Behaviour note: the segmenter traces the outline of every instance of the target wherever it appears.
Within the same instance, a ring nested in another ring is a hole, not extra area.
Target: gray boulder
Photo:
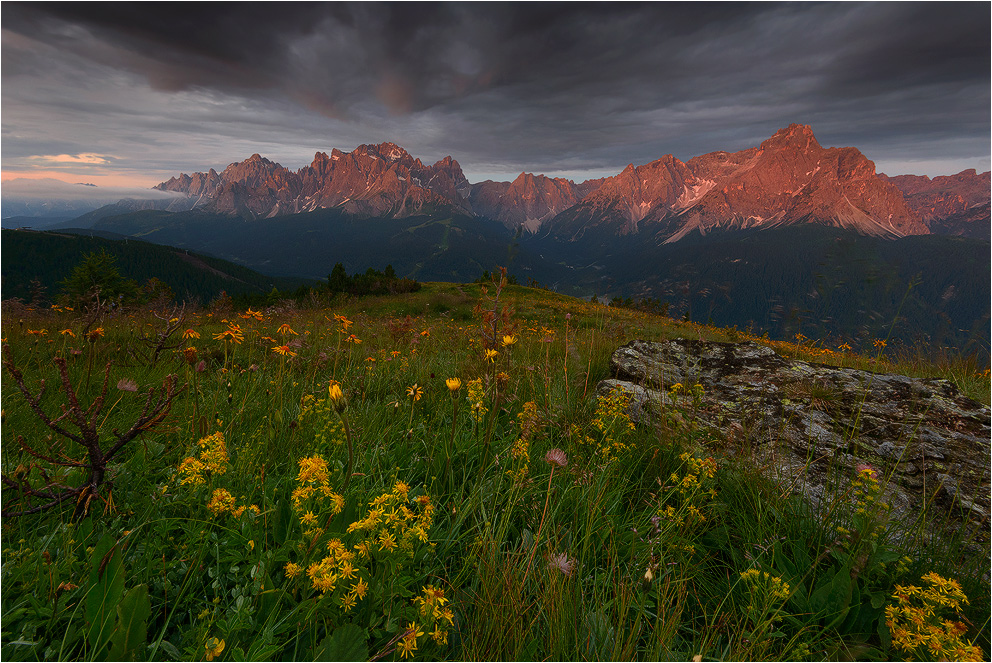
[[[990,408],[964,396],[949,380],[919,379],[788,359],[757,343],[724,343],[677,339],[665,342],[633,341],[615,351],[611,359],[612,378],[597,385],[600,396],[619,386],[631,395],[631,413],[633,420],[650,425],[669,425],[673,419],[711,433],[732,454],[749,457],[765,474],[787,489],[801,492],[814,506],[846,487],[862,463],[878,469],[884,485],[883,499],[889,503],[893,520],[911,526],[927,506],[933,522],[950,520],[956,528],[965,527],[987,546],[989,538],[990,490]],[[670,391],[677,382],[687,388],[697,384],[703,388],[694,401],[682,390],[674,398]]]

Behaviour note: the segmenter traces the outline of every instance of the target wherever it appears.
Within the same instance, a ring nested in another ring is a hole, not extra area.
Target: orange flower
[[[183,334],[183,339],[200,339],[200,334],[191,328],[186,330]]]
[[[298,335],[298,333],[293,330],[288,323],[284,323],[278,328],[277,332],[282,335],[290,335],[288,334]]]
[[[228,329],[212,337],[216,340],[222,340],[226,342],[230,341],[236,344],[242,343],[244,339],[243,333],[239,325],[229,323]]]
[[[86,335],[88,341],[93,342],[100,338],[104,336],[104,330],[101,326],[97,328],[89,331]]]
[[[288,345],[281,345],[271,348],[276,353],[285,356],[289,356],[291,357],[296,356],[296,353],[290,350]]]

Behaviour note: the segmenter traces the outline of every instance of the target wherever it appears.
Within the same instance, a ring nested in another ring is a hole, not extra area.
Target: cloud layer
[[[616,173],[628,163],[645,163],[670,152],[683,159],[714,150],[751,147],[792,121],[810,124],[823,145],[856,145],[888,173],[945,174],[970,167],[989,169],[989,5],[982,3],[830,3],[470,4],[224,3],[196,6],[129,3],[5,4],[3,16],[3,169],[37,169],[43,155],[77,156],[56,164],[77,173],[113,171],[158,182],[180,171],[221,168],[256,151],[295,169],[310,161],[314,151],[392,140],[426,161],[452,154],[472,180],[511,177],[522,170],[583,177]]]

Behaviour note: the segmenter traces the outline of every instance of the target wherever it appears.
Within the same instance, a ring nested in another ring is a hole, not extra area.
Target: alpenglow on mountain
[[[808,125],[792,124],[755,147],[732,153],[719,151],[681,161],[670,154],[642,166],[629,165],[617,176],[583,182],[522,173],[512,182],[468,182],[457,162],[449,156],[428,166],[395,144],[361,145],[351,152],[316,153],[312,163],[295,172],[256,154],[223,170],[184,174],[154,187],[185,195],[169,204],[168,210],[200,208],[208,212],[250,219],[261,219],[328,208],[361,217],[398,218],[424,214],[483,216],[535,233],[548,233],[568,242],[591,233],[611,235],[646,234],[660,242],[675,242],[695,230],[702,234],[715,229],[767,228],[810,223],[850,229],[862,234],[891,238],[932,233],[983,236],[989,233],[989,172],[978,174],[972,169],[949,177],[885,176],[856,147],[822,148]]]

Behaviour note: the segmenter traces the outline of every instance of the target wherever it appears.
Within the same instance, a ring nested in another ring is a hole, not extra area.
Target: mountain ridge
[[[892,238],[929,233],[988,236],[989,174],[967,170],[955,175],[935,177],[904,175],[892,177],[876,173],[874,163],[853,147],[821,147],[809,125],[791,124],[756,146],[735,152],[716,151],[682,161],[670,154],[644,165],[631,164],[615,176],[581,182],[524,172],[511,182],[468,182],[457,161],[449,155],[429,166],[395,143],[363,144],[350,151],[316,152],[312,163],[294,172],[257,154],[222,170],[178,175],[154,188],[186,195],[185,200],[171,203],[172,210],[199,208],[215,213],[255,220],[334,207],[354,216],[400,218],[432,212],[490,217],[513,229],[555,234],[566,240],[576,240],[591,232],[618,235],[646,233],[662,242],[675,242],[696,229],[704,234],[718,228],[749,228],[814,223],[852,229],[862,234]]]

